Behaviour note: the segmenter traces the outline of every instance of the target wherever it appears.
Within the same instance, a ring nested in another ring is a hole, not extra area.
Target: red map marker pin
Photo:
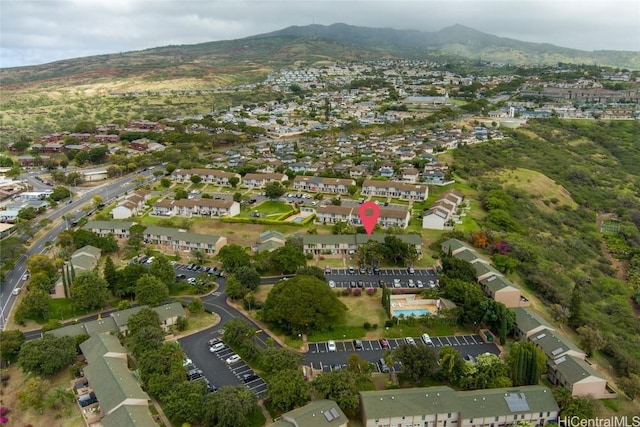
[[[373,231],[378,219],[380,214],[380,210],[378,205],[373,202],[369,201],[360,205],[359,210],[359,216],[362,223],[368,235],[371,235]]]

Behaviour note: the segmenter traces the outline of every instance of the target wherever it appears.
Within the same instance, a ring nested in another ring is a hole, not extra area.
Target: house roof
[[[398,209],[380,208],[379,211],[379,217],[382,218],[391,218],[406,219],[410,212],[406,209]]]
[[[266,242],[267,240],[274,239],[280,240],[284,241],[285,239],[284,235],[280,232],[273,230],[267,230],[259,234],[259,242]]]
[[[86,254],[91,256],[96,259],[99,259],[101,255],[101,249],[90,245],[86,245],[81,248],[75,251],[71,256],[72,259],[79,255],[81,255]]]
[[[257,247],[257,251],[259,252],[272,251],[281,247],[285,244],[276,240],[268,240],[268,241],[260,243],[258,243]]]
[[[106,332],[113,332],[117,331],[117,327],[115,322],[110,316],[105,318],[99,319],[83,323],[88,335],[92,336]]]
[[[467,245],[463,242],[457,239],[451,239],[442,243],[441,246],[444,253],[447,254],[449,251],[454,252],[457,250],[464,248],[466,249],[473,250]]]
[[[455,258],[460,259],[466,261],[470,263],[479,262],[485,262],[484,260],[480,258],[476,252],[470,249],[467,248],[457,253],[454,256]]]
[[[181,304],[175,301],[174,303],[162,305],[157,307],[153,307],[152,310],[158,313],[161,322],[168,319],[181,316],[185,317],[186,315]],[[144,308],[148,308],[147,304],[111,313],[110,315],[114,320],[117,326],[119,327],[127,325],[129,318]]]
[[[350,216],[353,212],[354,208],[345,206],[329,205],[322,205],[316,209],[317,214],[333,214],[345,216]]]
[[[420,185],[403,183],[399,182],[389,181],[365,180],[363,183],[363,189],[367,187],[387,188],[385,189],[393,188],[398,190],[408,192],[406,191],[424,192],[428,191],[427,185]]]
[[[224,178],[239,177],[240,175],[236,173],[232,173],[214,169],[198,168],[184,170],[186,169],[176,169],[172,174],[172,176],[183,175],[193,175],[208,176],[212,176],[220,178]]]
[[[83,323],[76,323],[78,324],[73,324],[59,328],[47,331],[45,334],[49,334],[56,337],[69,336],[74,337],[78,335],[82,335],[87,334],[87,332]]]
[[[472,264],[475,269],[476,273],[476,277],[480,277],[490,273],[494,275],[501,276],[502,276],[502,273],[501,273],[497,270],[491,266],[483,262],[477,262],[473,264]]]
[[[383,234],[374,234],[370,235],[362,234],[356,235],[303,235],[303,245],[322,244],[328,244],[332,245],[341,244],[358,245],[363,244],[370,240],[381,242],[384,242],[384,239],[389,235]],[[404,242],[415,245],[419,245],[422,243],[420,235],[416,234],[407,234],[405,235],[399,235],[395,236]]]
[[[144,236],[153,235],[171,237],[172,241],[185,241],[193,243],[199,243],[214,244],[221,238],[220,236],[199,234],[182,231],[181,230],[169,227],[149,226],[144,231]]]
[[[244,180],[286,180],[288,179],[287,175],[278,173],[248,173],[244,176]]]
[[[348,419],[338,405],[334,401],[326,399],[321,399],[312,401],[306,405],[283,414],[281,419],[275,422],[272,426],[277,427],[332,427],[344,425],[348,424]]]
[[[558,406],[549,389],[543,386],[524,386],[517,388],[508,388],[488,389],[469,391],[457,391],[445,386],[434,387],[402,389],[360,392],[363,411],[368,419],[374,419],[444,413],[460,413],[463,419],[472,418],[492,417],[498,415],[506,415],[535,412],[559,411]],[[510,406],[509,402],[515,400],[526,403],[527,410],[519,410],[514,406]]]
[[[585,361],[576,357],[570,356],[563,356],[553,361],[552,366],[556,371],[560,372],[563,377],[572,385],[590,377],[595,377],[599,379],[603,379],[601,375],[590,365]]]
[[[559,336],[556,336],[551,330],[546,330],[535,336],[530,338],[532,342],[540,347],[545,353],[550,361],[557,358],[570,351],[573,351],[583,355],[585,353],[569,340]]]
[[[525,333],[533,330],[541,326],[542,326],[553,331],[553,327],[545,320],[541,316],[529,309],[519,307],[514,309],[516,316],[516,324],[518,328]]]
[[[110,414],[106,416],[100,421],[103,427],[121,427],[125,426],[146,427],[157,427],[158,424],[155,422],[149,411],[148,406],[138,405],[122,405],[116,409]]]
[[[513,285],[514,284],[504,277],[494,275],[487,278],[483,279],[480,283],[487,287],[491,291],[494,293],[504,289],[510,289],[519,291],[519,289]]]
[[[215,208],[222,209],[230,209],[233,205],[239,203],[232,200],[212,199],[201,199],[197,200],[193,199],[182,199],[173,201],[173,206],[182,207],[194,207],[199,206]]]
[[[97,266],[98,260],[92,256],[85,254],[80,254],[72,258],[70,262],[73,264],[74,269],[78,269],[86,271],[93,270]]]
[[[124,229],[125,230],[130,230],[131,226],[135,224],[135,222],[127,221],[88,221],[83,228],[89,230],[93,229],[106,230],[112,230],[116,229],[120,230]]]

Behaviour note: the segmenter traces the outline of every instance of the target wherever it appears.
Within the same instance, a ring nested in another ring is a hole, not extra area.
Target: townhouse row
[[[362,224],[359,214],[359,207],[354,207],[327,205],[328,206],[321,205],[316,210],[316,223],[326,225],[335,224],[339,222],[346,222],[358,226]],[[399,227],[403,229],[408,227],[411,215],[408,209],[404,208],[385,208],[381,207],[379,210],[379,217],[376,223],[382,227]]]
[[[173,216],[190,217],[194,216],[217,217],[232,217],[240,214],[240,203],[230,200],[202,199],[197,200],[185,199],[176,200],[164,199],[153,204],[152,209],[153,215],[160,216]]]
[[[154,226],[147,226],[143,232],[143,239],[145,243],[156,245],[162,252],[190,252],[194,250],[200,250],[207,254],[217,254],[227,243],[227,237],[220,236],[200,234],[183,231],[175,228]],[[83,228],[97,234],[103,238],[111,234],[118,239],[128,239],[130,236],[130,229],[134,222],[118,221],[88,221]]]
[[[303,235],[303,250],[305,254],[311,254],[316,255],[323,254],[344,255],[355,254],[360,246],[370,241],[375,241],[383,244],[386,237],[390,236],[385,234],[377,234],[375,233],[370,235],[362,234],[324,235]],[[417,234],[408,234],[404,235],[399,235],[395,236],[403,242],[414,246],[419,256],[422,256],[422,245],[421,236]]]

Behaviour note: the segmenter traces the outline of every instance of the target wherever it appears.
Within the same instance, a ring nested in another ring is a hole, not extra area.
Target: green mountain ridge
[[[344,24],[334,24],[329,26],[317,25],[289,27],[275,32],[253,36],[242,39],[160,47],[144,50],[71,59],[40,65],[0,69],[0,84],[9,85],[31,83],[59,79],[71,80],[79,82],[131,77],[152,80],[186,77],[204,78],[223,75],[234,81],[240,73],[254,77],[255,81],[269,72],[285,66],[323,62],[360,61],[382,59],[431,59],[440,60],[465,59],[490,61],[513,64],[554,64],[558,62],[596,64],[640,70],[640,52],[610,51],[588,52],[545,44],[526,42],[495,36],[460,25],[454,25],[435,32],[360,27]]]

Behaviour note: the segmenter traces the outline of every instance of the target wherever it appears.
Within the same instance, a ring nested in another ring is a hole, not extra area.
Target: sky
[[[640,0],[328,0],[34,0],[0,0],[0,68],[40,64],[59,60],[99,54],[124,52],[174,44],[191,44],[210,41],[235,39],[278,30],[293,25],[346,23],[361,26],[436,31],[454,24],[460,24],[494,35],[585,50],[607,49],[640,51]]]

